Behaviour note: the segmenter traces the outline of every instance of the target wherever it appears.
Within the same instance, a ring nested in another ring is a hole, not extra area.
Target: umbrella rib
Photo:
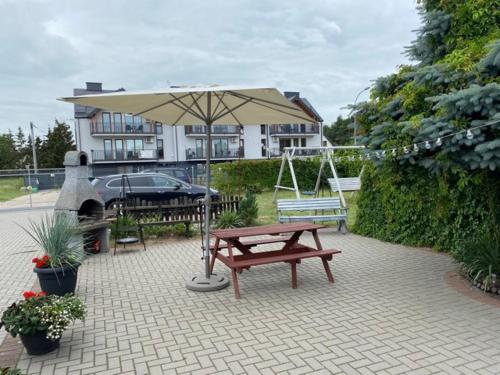
[[[188,112],[195,103],[193,100],[193,103],[186,109],[184,109],[184,112],[174,121],[172,125],[176,125],[185,114],[188,113]],[[200,117],[197,117],[195,112],[189,112],[189,113],[198,118]],[[182,107],[181,107],[175,103],[174,105],[176,105],[180,108],[182,109]],[[183,101],[182,103],[184,104]]]
[[[147,109],[137,113],[134,115],[141,115],[145,113],[153,110],[158,108],[169,104],[181,99],[189,95],[190,94],[187,94],[179,98],[174,97],[172,94],[168,94],[175,99],[171,100],[169,100],[165,102]]]
[[[173,105],[185,111],[179,116],[182,117],[187,113],[191,114],[192,116],[197,118],[201,120],[201,121],[205,121],[206,120],[197,113],[193,111],[183,103],[181,102],[184,106],[184,107],[178,104],[179,103],[172,102]]]
[[[299,118],[308,122],[309,123],[311,122],[311,118],[304,117],[297,114],[289,113],[283,110],[278,109],[268,105],[262,103],[254,102],[254,104],[268,108],[281,113]]]
[[[221,111],[221,112],[218,116],[213,119],[213,121],[215,121],[229,114],[230,114],[238,121],[233,113],[235,110],[245,105],[251,101],[252,101],[252,98],[250,98],[239,104],[238,105],[231,109],[229,109],[223,102],[223,106],[228,110],[225,112]]]
[[[218,96],[216,92],[213,92],[215,96],[216,96],[219,101],[213,112],[214,114],[214,118],[218,116],[221,113],[217,113],[217,111],[226,93],[227,92],[223,91],[221,97]],[[222,110],[221,111],[222,113]]]
[[[254,97],[236,92],[232,91],[228,91],[227,90],[228,94],[241,98],[246,99],[251,99],[255,102],[261,102],[277,106],[282,107],[296,111],[302,111],[301,109],[294,106],[290,106],[275,102],[267,100]]]
[[[194,97],[192,93],[189,93],[194,103],[201,114],[204,118],[207,118],[209,114],[205,114],[201,108],[198,104],[198,100],[202,97],[203,94],[199,94],[198,98],[196,100]],[[189,106],[192,107],[192,106],[193,105]]]
[[[215,118],[214,116],[214,121],[228,114],[232,114],[231,115],[235,120],[238,124],[238,125],[243,126],[236,116],[235,116],[233,112],[236,108],[235,108],[232,110],[230,110],[224,102],[220,99],[219,103],[222,103],[222,105],[227,111],[226,113],[221,115],[222,112],[223,114],[223,109]],[[217,94],[214,91],[215,97],[216,95],[218,99],[219,98]],[[247,103],[243,103],[239,106],[246,104]]]

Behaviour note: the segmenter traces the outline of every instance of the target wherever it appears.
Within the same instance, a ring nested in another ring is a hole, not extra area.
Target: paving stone
[[[75,324],[65,332],[58,351],[41,357],[30,357],[23,351],[17,366],[28,374],[152,374],[156,373],[231,374],[311,373],[324,374],[496,374],[500,373],[500,334],[494,323],[500,321],[500,308],[473,300],[448,288],[445,275],[457,267],[447,255],[425,250],[391,244],[350,234],[342,235],[329,228],[320,233],[324,248],[339,248],[344,252],[334,258],[332,267],[336,282],[332,285],[327,282],[321,262],[314,259],[304,260],[298,267],[299,289],[292,289],[290,271],[288,265],[278,264],[255,267],[239,276],[242,299],[235,301],[232,287],[213,293],[196,293],[184,289],[187,276],[204,269],[199,257],[199,239],[167,241],[147,244],[147,251],[136,250],[124,251],[115,256],[107,253],[90,256],[80,269],[77,294],[88,306],[86,322]],[[22,291],[31,288],[35,281],[30,259],[37,253],[33,241],[15,223],[26,224],[28,219],[39,220],[44,211],[0,213],[0,306],[2,310],[20,297]],[[215,271],[228,275],[228,270],[217,261]],[[313,238],[304,234],[305,244],[313,244]],[[0,330],[0,341],[6,333]]]

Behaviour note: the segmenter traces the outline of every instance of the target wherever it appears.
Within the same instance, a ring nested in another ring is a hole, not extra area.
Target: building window
[[[116,160],[123,160],[124,156],[123,149],[123,140],[119,139],[116,139],[115,142],[115,154]],[[116,124],[115,125],[116,127]]]
[[[112,141],[111,139],[104,139],[104,160],[113,160],[113,156]]]
[[[111,117],[109,112],[102,112],[102,118],[103,132],[106,133],[111,133]]]
[[[157,143],[158,156],[161,160],[162,159],[164,158],[164,150],[163,139],[157,139],[156,143]]]
[[[265,139],[261,139],[261,155],[262,157],[266,157],[267,155],[267,150],[266,139],[264,138]]]
[[[264,135],[266,134],[266,126],[265,124],[261,124],[260,127],[261,134]]]
[[[163,134],[163,125],[161,123],[157,122],[155,122],[155,131],[157,135],[159,135]]]
[[[113,113],[114,132],[117,133],[119,133],[123,132],[122,129],[122,118],[121,113]]]
[[[301,138],[301,147],[306,147],[306,138]]]
[[[133,119],[132,115],[129,114],[125,114],[124,117],[125,125],[125,129],[127,133],[132,132],[133,120]]]

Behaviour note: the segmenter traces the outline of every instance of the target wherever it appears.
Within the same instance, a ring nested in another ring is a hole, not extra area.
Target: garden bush
[[[471,247],[463,247],[464,242],[472,238],[477,239],[479,234],[498,231],[500,204],[500,126],[499,122],[500,96],[500,29],[495,14],[497,2],[493,0],[467,0],[454,2],[442,0],[421,0],[420,5],[423,25],[407,52],[415,64],[401,66],[396,73],[377,79],[371,92],[371,101],[357,104],[355,113],[363,143],[371,153],[384,149],[389,157],[367,162],[358,199],[358,212],[354,232],[397,243],[427,246],[452,252],[460,263],[464,253],[472,252]],[[401,152],[401,146],[422,142],[431,139],[430,143],[415,152]],[[468,138],[465,131],[471,128],[471,134]]]
[[[229,194],[234,194],[249,189],[257,193],[263,190],[273,190],[276,184],[280,168],[282,162],[281,158],[266,160],[244,160],[219,164],[214,168],[213,181],[215,187],[222,192]],[[297,159],[293,161],[294,169],[300,191],[314,190],[320,166],[320,157],[315,157],[306,159]],[[342,161],[335,164],[339,176],[358,176],[362,167],[362,162],[357,159],[354,161],[348,161],[347,156],[352,154],[358,156],[360,152],[354,151],[336,151],[336,156],[344,156]],[[281,184],[283,186],[292,186],[292,179],[288,165],[286,165]],[[321,183],[322,187],[328,187],[327,178],[332,177],[329,167],[326,165]]]

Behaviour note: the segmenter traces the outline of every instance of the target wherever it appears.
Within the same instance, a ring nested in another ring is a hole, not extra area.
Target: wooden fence
[[[119,208],[106,211],[107,216],[116,216],[119,210],[121,214],[133,216],[143,224],[148,225],[166,225],[180,223],[188,224],[189,223],[201,223],[204,219],[204,207],[203,203],[193,202],[185,197],[163,201],[156,201],[152,202],[137,198],[129,199]],[[237,212],[239,208],[241,198],[237,196],[220,196],[220,200],[211,202],[211,220],[216,220],[225,211]]]

